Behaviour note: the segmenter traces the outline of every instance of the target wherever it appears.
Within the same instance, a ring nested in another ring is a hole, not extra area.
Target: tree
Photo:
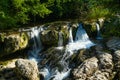
[[[51,12],[53,12],[46,8],[48,7],[47,3],[41,3],[40,0],[3,0],[1,1],[0,2],[0,15],[1,13],[0,18],[0,24],[1,28],[8,28],[12,26],[14,26],[14,27],[18,25],[16,24],[26,24],[30,19],[31,21],[31,16],[35,16],[43,18],[45,18],[43,17],[51,13]]]

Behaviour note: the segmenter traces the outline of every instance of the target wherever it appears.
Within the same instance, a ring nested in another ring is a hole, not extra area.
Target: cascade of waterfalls
[[[69,61],[67,62],[65,61],[71,57],[72,54],[73,56],[73,51],[76,50],[78,50],[84,48],[88,48],[94,45],[89,39],[89,38],[85,30],[83,29],[82,24],[79,24],[78,29],[76,33],[75,41],[73,41],[72,30],[71,26],[70,28],[69,26],[69,42],[67,46],[66,44],[66,49],[64,54],[61,60],[60,59],[60,64],[63,65],[64,69],[62,72],[58,72],[60,71],[56,70],[57,73],[54,75],[54,79],[52,80],[62,80],[67,77],[70,73],[71,68],[70,70],[69,65]]]
[[[100,31],[100,27],[98,23],[96,23],[97,35],[96,39],[102,39]]]
[[[41,73],[44,77],[44,80],[62,80],[69,76],[71,69],[69,66],[69,61],[67,61],[71,56],[72,55],[74,50],[78,50],[84,48],[89,48],[89,47],[94,45],[89,39],[89,38],[85,30],[83,29],[82,24],[79,24],[78,29],[76,33],[75,41],[73,41],[72,29],[73,28],[69,26],[69,41],[67,45],[66,46],[65,52],[62,56],[62,58],[55,64],[60,64],[58,65],[62,66],[62,70],[60,72],[59,67],[57,67],[55,68],[50,66],[50,64],[46,64],[43,68],[42,70],[41,68],[40,75]],[[34,44],[32,48],[32,49],[33,50],[28,53],[31,54],[30,59],[37,59],[38,54],[42,48],[42,45],[41,45],[39,33],[41,32],[41,29],[37,27],[33,27],[35,28],[32,28],[30,33],[28,34],[30,34],[32,41],[33,39]],[[64,46],[63,45],[63,36],[61,30],[58,35],[59,35],[58,47]],[[63,49],[58,49],[61,50],[65,50]]]

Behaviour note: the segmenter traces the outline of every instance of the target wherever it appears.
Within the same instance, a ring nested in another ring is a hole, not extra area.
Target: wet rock
[[[118,37],[112,37],[112,39],[111,37],[107,43],[106,43],[108,48],[111,50],[115,50],[113,51],[118,50],[120,49],[120,38]]]
[[[43,66],[47,64],[49,64],[49,65],[51,68],[56,67],[60,67],[58,68],[62,69],[62,64],[61,66],[60,62],[64,55],[65,51],[65,49],[63,48],[59,49],[58,47],[54,47],[50,48],[47,50],[41,53],[40,54],[40,55],[43,59],[42,60],[39,64],[39,66]],[[64,64],[64,66],[65,66],[65,65]]]
[[[92,75],[98,68],[98,63],[97,65],[98,59],[94,57],[86,60],[79,66],[75,69],[74,69],[72,73],[74,78],[74,79],[79,80],[86,80],[87,77]]]
[[[58,41],[58,31],[54,30],[46,30],[42,32],[41,35],[41,40],[43,44],[43,45],[50,46],[57,45]]]
[[[70,59],[70,63],[75,65],[76,66],[80,65],[82,62],[89,58],[90,58],[94,56],[94,52],[91,53],[91,49],[82,49],[80,50],[76,52],[75,51],[73,55],[72,55]]]
[[[37,63],[33,61],[22,59],[18,59],[15,64],[16,66],[16,73],[20,79],[21,80],[39,80],[38,71]]]
[[[0,49],[0,57],[7,55],[8,55],[22,49],[26,48],[28,44],[28,37],[26,33],[25,32],[19,33],[21,32],[18,32],[14,33],[0,33],[1,34],[0,37],[0,46],[1,44]]]
[[[58,23],[53,23],[46,26],[48,26],[45,30],[41,32],[41,40],[45,46],[58,46],[59,34],[59,32],[61,32],[63,41],[63,45],[65,45],[67,43],[69,35],[68,27],[66,22],[62,23],[60,22],[56,22]]]

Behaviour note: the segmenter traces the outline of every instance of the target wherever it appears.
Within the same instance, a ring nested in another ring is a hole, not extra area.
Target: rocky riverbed
[[[66,54],[66,46],[64,45],[68,44],[67,42],[69,39],[69,31],[67,31],[67,25],[63,24],[61,28],[60,26],[58,30],[56,26],[57,25],[51,25],[51,27],[48,27],[47,30],[41,31],[39,35],[41,39],[43,46],[44,44],[44,49],[38,53],[37,58],[39,58],[41,59],[37,61],[28,59],[28,55],[27,51],[31,50],[31,47],[29,47],[33,44],[31,40],[28,34],[25,33],[27,32],[20,33],[22,32],[14,33],[7,34],[7,33],[2,34],[2,32],[0,35],[0,45],[4,45],[2,46],[0,46],[0,72],[0,80],[48,80],[50,79],[45,77],[47,76],[45,74],[42,70],[46,65],[53,70],[58,68],[59,72],[63,71],[67,71],[67,68],[64,67],[66,66],[70,68],[70,72],[68,76],[63,79],[64,80],[120,80],[120,37],[113,37],[105,39],[99,40],[92,39],[92,40],[96,45],[86,49],[85,48],[73,51],[73,53],[69,52],[71,53]],[[61,30],[63,38],[63,42],[62,47],[60,46],[58,46],[59,36],[59,29]],[[76,32],[77,26],[75,23],[74,25],[72,25],[73,30],[72,34],[75,35],[74,33]],[[59,63],[64,60],[64,61],[69,63],[68,65]],[[54,77],[49,80],[59,80]],[[9,58],[9,56],[12,56],[12,58]],[[21,52],[18,55],[17,53]],[[14,54],[17,54],[17,55],[14,56]],[[75,38],[75,36],[72,37]]]

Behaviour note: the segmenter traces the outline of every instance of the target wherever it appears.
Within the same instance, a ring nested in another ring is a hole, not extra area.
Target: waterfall
[[[68,47],[68,51],[73,52],[71,51],[78,50],[84,48],[89,48],[94,45],[95,45],[95,44],[91,42],[85,30],[82,26],[82,24],[79,24],[76,34],[75,41],[74,42],[69,44]]]
[[[62,32],[61,30],[58,34],[59,37],[58,42],[58,46],[55,48],[59,49],[63,49],[63,37]]]
[[[72,32],[72,27],[70,27],[69,32],[69,43],[73,43],[73,39]]]
[[[98,23],[96,23],[97,35],[96,39],[102,39],[100,31],[100,27]]]
[[[75,41],[88,41],[89,39],[89,38],[85,30],[83,29],[82,24],[79,24],[78,29],[76,34]]]
[[[58,43],[58,47],[62,47],[63,45],[63,36],[61,30],[58,34],[59,36]]]
[[[69,29],[69,42],[67,46],[66,44],[66,49],[64,54],[62,58],[59,63],[62,65],[63,65],[64,68],[63,71],[59,72],[57,68],[56,73],[56,74],[52,76],[54,76],[53,80],[62,80],[68,76],[70,74],[71,68],[69,68],[69,60],[68,63],[66,60],[70,58],[71,56],[72,54],[73,56],[73,51],[76,50],[78,50],[84,48],[88,48],[94,45],[89,39],[89,38],[85,30],[83,29],[82,24],[79,24],[78,29],[76,33],[75,41],[73,41],[72,30],[71,26]]]
[[[67,23],[69,34],[69,42],[67,43],[72,43],[73,41],[72,28],[70,24],[71,23]]]
[[[29,59],[32,60],[38,61],[38,53],[43,49],[42,44],[40,39],[40,35],[39,35],[42,30],[42,27],[33,27],[33,29],[32,27],[28,33],[33,43],[32,49],[28,51]]]
[[[79,24],[78,29],[76,33],[75,41],[73,41],[72,28],[73,27],[68,26],[69,28],[69,41],[67,45],[65,47],[65,51],[63,55],[61,56],[62,58],[57,62],[59,63],[54,64],[55,67],[51,67],[51,63],[50,65],[49,63],[43,66],[42,65],[43,69],[40,69],[40,74],[42,74],[44,78],[44,80],[63,80],[70,75],[71,68],[69,66],[69,62],[68,60],[74,52],[72,51],[77,50],[84,48],[89,48],[89,47],[94,45],[90,40],[85,30],[83,29],[82,24]],[[40,59],[36,56],[38,56],[38,54],[42,48],[42,45],[40,39],[40,35],[39,35],[41,31],[41,28],[35,27],[30,29],[32,30],[29,33],[34,44],[33,43],[32,50],[29,51],[30,56],[30,60],[31,59],[38,61],[37,59]],[[58,47],[64,46],[63,45],[63,36],[61,30],[58,34],[59,36]],[[56,48],[57,51],[57,49],[61,51],[62,50],[64,50],[64,48],[58,49],[60,48]],[[60,65],[58,66],[56,66],[55,65],[58,64]],[[62,68],[60,71],[59,68],[62,67]],[[40,60],[39,61],[40,63]]]

